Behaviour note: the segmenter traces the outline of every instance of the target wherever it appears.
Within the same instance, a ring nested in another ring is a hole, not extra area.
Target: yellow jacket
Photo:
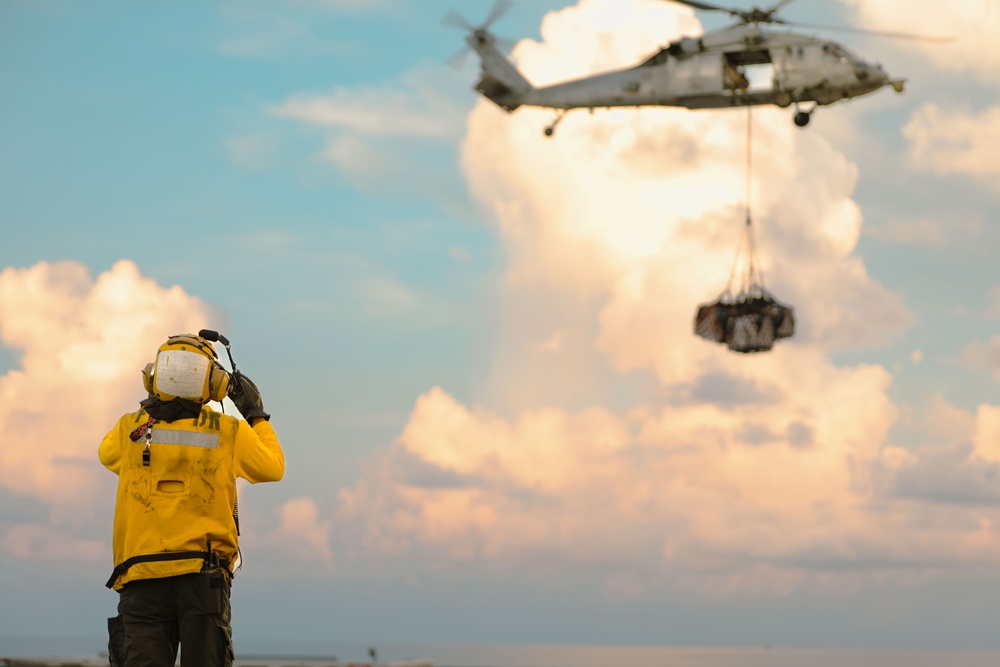
[[[134,442],[129,435],[150,420],[145,410],[124,415],[102,441],[98,452],[102,464],[119,476],[113,536],[113,550],[116,570],[112,585],[116,591],[131,580],[169,577],[201,571],[205,561],[201,556],[178,557],[185,552],[206,552],[210,540],[212,550],[232,572],[238,553],[237,529],[234,516],[236,497],[235,478],[242,477],[252,483],[281,480],[284,472],[284,456],[279,442],[270,422],[260,420],[252,427],[245,421],[203,406],[199,417],[154,423],[150,429],[148,465],[143,465],[143,451],[147,445],[145,433]],[[129,558],[143,561],[128,565]]]

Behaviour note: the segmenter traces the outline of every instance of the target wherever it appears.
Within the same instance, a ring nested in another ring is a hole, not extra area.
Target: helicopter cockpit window
[[[839,45],[832,43],[828,43],[824,46],[824,50],[840,60],[842,62],[858,62],[858,59],[848,51]]]

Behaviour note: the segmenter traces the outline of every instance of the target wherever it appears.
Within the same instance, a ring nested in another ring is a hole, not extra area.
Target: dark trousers
[[[180,667],[231,667],[233,660],[231,626],[230,581],[221,571],[131,582],[121,588],[118,608],[119,616],[109,620],[111,664],[117,667],[174,667],[180,645]]]

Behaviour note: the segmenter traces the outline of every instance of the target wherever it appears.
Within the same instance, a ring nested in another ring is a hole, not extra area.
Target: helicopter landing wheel
[[[786,108],[791,105],[792,101],[792,97],[790,93],[786,91],[779,91],[775,96],[775,104],[781,108]]]
[[[544,134],[547,138],[553,136],[555,130],[558,125],[562,120],[566,114],[568,110],[561,110],[557,116],[549,125],[544,128]]]
[[[809,122],[811,118],[810,112],[800,111],[796,112],[793,119],[796,126],[801,127],[805,127]]]

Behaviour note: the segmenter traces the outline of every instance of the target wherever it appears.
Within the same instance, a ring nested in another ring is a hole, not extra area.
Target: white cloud
[[[440,68],[412,70],[405,75],[400,86],[352,89],[340,87],[328,94],[301,93],[291,96],[283,102],[270,108],[270,112],[278,117],[295,119],[313,125],[369,136],[438,139],[454,136],[461,130],[462,110],[442,89]]]
[[[117,479],[102,467],[96,457],[99,443],[121,414],[137,409],[139,400],[145,397],[139,372],[169,335],[216,326],[218,316],[203,302],[186,294],[180,286],[164,287],[141,275],[136,264],[123,259],[93,279],[83,265],[74,262],[40,263],[25,269],[7,268],[0,272],[0,338],[7,347],[19,352],[20,366],[0,376],[0,484],[19,495],[45,502],[55,520],[76,525],[94,516],[96,501],[109,497],[102,490],[115,487]],[[56,538],[29,525],[10,529],[3,542],[12,554],[26,553],[31,544]]]
[[[292,557],[302,562],[322,562],[328,569],[333,567],[334,558],[330,546],[331,520],[320,520],[320,512],[315,502],[308,498],[295,498],[284,503],[277,511],[279,523],[276,528],[264,535],[262,542],[264,546],[270,545],[288,557]]]
[[[862,29],[956,38],[947,43],[920,41],[898,40],[899,47],[921,55],[940,70],[952,72],[971,71],[984,81],[1000,81],[1000,49],[996,49],[996,35],[1000,33],[1000,10],[992,0],[953,0],[944,5],[934,0],[881,0],[874,2],[863,0],[841,0],[856,11],[856,24]]]
[[[316,96],[294,96],[270,111],[276,116],[297,119],[311,124],[346,129],[363,134],[397,136],[436,137],[446,136],[452,129],[446,120],[426,112],[419,115],[407,111],[413,107],[414,98],[398,91],[381,90],[375,91],[350,91],[338,88],[332,95]]]
[[[973,436],[974,454],[979,459],[994,463],[1000,462],[1000,406],[988,405],[979,405],[977,415],[976,428]]]
[[[438,387],[420,397],[402,435],[353,487],[343,490],[339,519],[353,529],[365,553],[435,564],[459,562],[513,567],[585,568],[604,573],[610,589],[626,596],[657,581],[671,590],[782,595],[799,588],[842,594],[867,581],[908,581],[940,567],[995,562],[997,508],[960,494],[963,481],[988,479],[989,470],[973,461],[968,445],[978,421],[941,401],[927,413],[931,433],[959,427],[967,433],[965,448],[949,440],[949,459],[888,442],[900,411],[887,394],[893,376],[882,366],[837,366],[828,354],[847,345],[880,345],[911,321],[901,299],[872,280],[855,251],[864,220],[852,198],[857,168],[822,136],[794,129],[783,111],[755,110],[754,214],[763,269],[776,295],[796,307],[799,333],[767,354],[738,355],[693,336],[692,321],[698,303],[711,299],[725,286],[742,224],[745,112],[650,110],[568,115],[553,140],[541,136],[550,114],[525,108],[510,116],[483,100],[471,114],[462,159],[474,197],[495,214],[508,260],[490,389],[484,406],[468,407]],[[542,33],[572,48],[522,42],[513,53],[536,82],[561,78],[581,63],[595,70],[632,63],[648,44],[687,29],[690,10],[659,2],[588,0],[546,17]],[[928,461],[950,465],[955,474],[937,486],[927,483]],[[620,383],[636,391],[630,407],[609,393]],[[559,353],[537,354],[540,341]],[[641,392],[646,377],[659,385]]]
[[[460,135],[463,128],[465,108],[452,91],[463,89],[454,72],[445,72],[444,66],[415,69],[405,74],[400,85],[362,88],[338,88],[329,94],[301,93],[290,96],[284,102],[270,107],[268,112],[273,116],[299,121],[312,128],[319,128],[325,133],[325,144],[319,156],[322,160],[332,165],[354,186],[365,190],[403,192],[425,196],[447,192],[451,177],[441,165],[451,163],[451,156],[439,152]]]
[[[438,388],[421,397],[401,438],[364,480],[342,494],[340,521],[359,526],[361,552],[386,557],[406,555],[410,564],[480,563],[515,568],[580,568],[607,572],[615,582],[626,578],[709,594],[786,594],[799,588],[835,594],[866,581],[905,580],[921,570],[993,564],[1000,537],[992,527],[1000,520],[1000,493],[990,490],[991,464],[978,463],[961,449],[931,450],[919,455],[883,444],[895,414],[884,394],[888,374],[870,367],[849,372],[825,393],[791,411],[787,405],[730,410],[706,404],[691,408],[642,409],[622,416],[597,407],[574,413],[542,407],[508,421],[483,408],[467,408]],[[944,404],[933,419],[942,426],[959,421],[977,432],[976,442],[994,443],[998,408],[982,408],[977,421]],[[792,443],[793,433],[809,424],[811,443],[803,448]],[[984,454],[997,461],[993,446]]]
[[[924,105],[914,113],[909,123],[902,130],[911,145],[911,156],[916,166],[939,173],[954,173],[984,178],[1000,177],[1000,105],[977,114],[943,109],[934,103]]]
[[[384,151],[375,146],[371,141],[354,135],[345,135],[331,138],[322,152],[323,159],[334,165],[358,187],[371,187],[385,180],[396,180],[402,170],[391,152]]]

